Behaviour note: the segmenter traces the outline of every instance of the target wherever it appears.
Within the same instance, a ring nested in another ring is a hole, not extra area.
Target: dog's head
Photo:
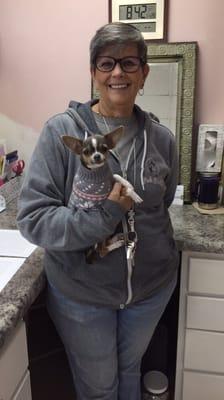
[[[88,138],[83,141],[79,139],[72,136],[66,135],[62,136],[63,143],[73,152],[79,155],[82,162],[86,167],[91,169],[100,167],[104,164],[109,150],[114,148],[120,139],[123,134],[124,130],[123,125],[104,135],[97,134],[89,136]]]

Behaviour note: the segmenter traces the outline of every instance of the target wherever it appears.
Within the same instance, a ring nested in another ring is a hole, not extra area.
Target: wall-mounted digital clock
[[[121,21],[119,22],[129,23],[137,27],[141,31],[143,35],[146,40],[166,40],[166,34],[167,0],[140,0],[142,1],[134,0],[110,0],[110,19],[112,22]]]

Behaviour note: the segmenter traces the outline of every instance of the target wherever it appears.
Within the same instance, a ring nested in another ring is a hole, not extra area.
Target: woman
[[[23,235],[30,241],[45,248],[45,269],[48,282],[48,304],[49,312],[64,343],[73,376],[78,399],[137,400],[141,399],[140,376],[141,360],[159,320],[175,287],[178,256],[174,241],[168,210],[175,194],[177,175],[177,160],[174,138],[168,129],[151,119],[148,114],[134,104],[137,93],[142,88],[149,72],[149,67],[146,61],[146,45],[140,32],[130,24],[112,23],[104,26],[97,31],[90,44],[90,55],[91,73],[94,84],[100,95],[100,100],[93,100],[83,104],[72,102],[66,112],[55,116],[46,123],[32,157],[29,170],[25,178],[19,202],[18,225]],[[144,201],[136,206],[125,193],[120,184],[116,183],[102,206],[96,210],[70,209],[68,205],[74,178],[80,159],[63,146],[61,135],[73,135],[83,139],[85,135],[96,133],[104,134],[121,125],[125,126],[125,133],[108,160],[113,172],[127,177]],[[85,253],[90,247],[116,232],[125,232],[126,245],[110,252],[106,257],[97,259],[92,265],[86,262]]]

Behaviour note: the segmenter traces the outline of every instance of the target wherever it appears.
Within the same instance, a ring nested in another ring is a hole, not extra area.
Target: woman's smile
[[[123,89],[127,89],[130,85],[131,84],[120,83],[116,84],[112,83],[107,85],[109,86],[109,88],[117,90]]]

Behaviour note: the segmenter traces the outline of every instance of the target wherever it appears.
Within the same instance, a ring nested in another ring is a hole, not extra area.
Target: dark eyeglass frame
[[[117,64],[118,63],[123,72],[129,73],[133,73],[137,72],[140,67],[144,65],[144,64],[143,60],[139,57],[135,56],[129,56],[121,58],[116,58],[109,56],[97,56],[94,65],[100,72],[112,72]],[[113,61],[113,65],[112,65],[111,69],[105,69],[107,70],[100,68],[97,64],[97,60],[104,58],[109,59]],[[126,59],[131,59],[138,60],[139,62],[139,63],[134,70],[131,71],[125,67],[124,63]]]

